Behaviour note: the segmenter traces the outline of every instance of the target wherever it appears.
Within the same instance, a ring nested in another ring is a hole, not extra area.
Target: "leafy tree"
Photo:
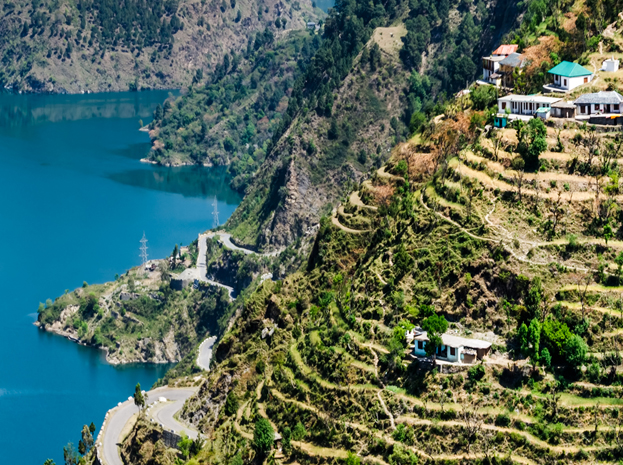
[[[568,365],[575,368],[580,367],[584,362],[588,351],[588,347],[585,341],[581,337],[577,335],[573,335],[566,343],[563,349],[563,355]]]
[[[495,104],[497,100],[497,89],[493,86],[485,85],[487,86],[478,86],[473,89],[470,94],[471,99],[475,110],[485,110]]]
[[[184,457],[187,461],[190,455],[190,451],[193,441],[185,434],[187,433],[182,432],[181,437],[177,445],[178,448],[183,457]]]
[[[529,352],[528,333],[528,328],[524,321],[521,325],[518,332],[518,340],[520,347],[521,352],[524,356],[528,356]]]
[[[529,348],[530,357],[533,363],[538,363],[540,351],[541,326],[538,319],[534,318],[530,323],[527,336]]]
[[[253,440],[253,444],[256,449],[260,454],[265,455],[271,450],[274,442],[274,431],[271,425],[267,419],[263,418],[260,418],[256,421],[255,426]]]
[[[359,457],[355,454],[349,451],[347,457],[345,461],[345,465],[360,465],[361,462]],[[401,424],[400,426],[405,426]]]
[[[443,315],[434,314],[423,320],[421,327],[427,332],[428,341],[425,346],[425,352],[427,356],[434,356],[438,348],[441,347],[442,343],[441,335],[447,331],[448,323]]]
[[[237,397],[233,390],[228,393],[228,395],[225,404],[225,413],[227,416],[231,416],[235,414],[236,414],[237,411],[239,407],[239,402]]]
[[[551,365],[552,359],[548,349],[547,348],[543,348],[541,352],[540,359],[541,363],[544,367],[549,368]]]
[[[292,438],[296,441],[301,441],[307,434],[307,432],[304,425],[300,422],[298,422],[295,426],[292,432]]]
[[[135,392],[133,396],[135,405],[139,408],[139,410],[143,409],[145,406],[145,399],[142,393],[140,383],[137,383],[136,387],[135,388]]]
[[[527,125],[521,121],[517,121],[518,127],[518,141],[517,150],[524,159],[527,169],[534,170],[538,169],[539,165],[539,155],[547,149],[546,134],[546,127],[540,118],[532,118]]]

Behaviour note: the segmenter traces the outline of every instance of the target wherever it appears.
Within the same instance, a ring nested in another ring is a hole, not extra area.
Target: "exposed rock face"
[[[127,438],[125,439],[120,448],[120,454],[124,463],[136,465],[173,465],[178,454],[176,450],[167,448],[162,439],[162,431],[149,422],[143,419],[139,419]]]
[[[212,430],[215,426],[217,420],[221,409],[225,402],[233,380],[232,376],[227,373],[215,379],[211,379],[203,383],[197,393],[187,401],[181,414],[182,418],[205,431]]]

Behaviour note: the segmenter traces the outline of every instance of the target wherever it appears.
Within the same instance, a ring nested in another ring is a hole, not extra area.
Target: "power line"
[[[142,260],[142,264],[143,268],[144,269],[148,260],[148,256],[147,251],[148,248],[146,244],[147,244],[148,240],[147,241],[146,237],[144,232],[141,240],[139,241],[141,244],[140,250],[141,252],[140,256]]]

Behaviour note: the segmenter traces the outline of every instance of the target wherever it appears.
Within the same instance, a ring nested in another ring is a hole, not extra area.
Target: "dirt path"
[[[371,209],[369,210],[377,211],[379,207],[364,204],[359,195],[359,191],[354,191],[350,194],[349,201],[350,203],[355,206],[362,208]]]
[[[357,230],[349,228],[341,224],[337,218],[337,211],[338,210],[334,209],[331,218],[332,224],[345,232],[353,234],[361,234],[371,231],[369,230]]]
[[[396,428],[394,418],[392,414],[387,407],[381,395],[381,390],[377,391],[377,396],[381,404],[384,411],[389,418],[390,420],[391,427],[394,431]]]
[[[423,199],[423,195],[418,198],[420,198],[420,202],[424,208],[440,217],[445,221],[457,227],[464,233],[475,239],[502,245],[506,251],[519,261],[530,264],[540,266],[549,266],[549,262],[537,262],[518,255],[515,251],[506,245],[501,239],[478,236],[474,234],[453,220],[436,211],[431,210],[426,204]],[[584,271],[582,272],[594,271],[583,267],[569,265],[565,265],[566,268],[573,269],[577,271]]]

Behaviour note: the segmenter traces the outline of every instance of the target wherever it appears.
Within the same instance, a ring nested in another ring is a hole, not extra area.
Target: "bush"
[[[468,371],[468,378],[472,381],[478,381],[482,379],[485,375],[486,372],[484,366],[481,364],[471,367]]]
[[[504,427],[508,427],[511,423],[511,419],[508,413],[501,413],[497,415],[495,422],[496,426]]]

